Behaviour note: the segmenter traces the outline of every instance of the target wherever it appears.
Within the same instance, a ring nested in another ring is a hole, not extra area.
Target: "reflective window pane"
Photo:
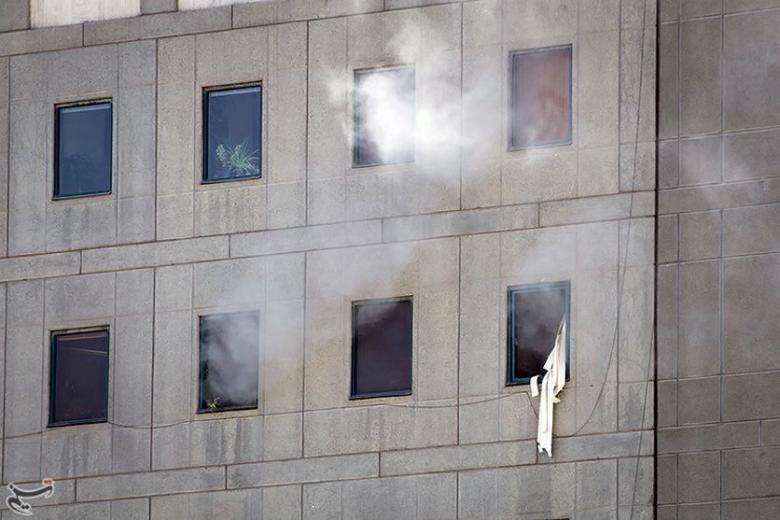
[[[93,422],[105,422],[107,418],[109,357],[109,336],[107,330],[79,333],[53,333],[51,342],[50,425],[60,425]]]
[[[526,384],[530,378],[545,373],[543,367],[554,346],[558,330],[563,319],[569,320],[569,286],[567,282],[515,288],[510,290],[508,315],[509,319],[509,370],[508,379],[510,384]],[[568,350],[568,336],[566,342]],[[567,337],[569,331],[567,326]]]
[[[222,90],[213,90],[204,92],[204,155],[203,182],[216,182],[261,177],[261,126],[262,94],[260,85]]]
[[[112,159],[112,106],[110,102],[62,107],[57,108],[55,174],[54,198],[63,198],[107,193],[111,193]]]
[[[520,148],[571,143],[571,47],[518,52],[512,55],[512,67],[511,144],[513,148]]]
[[[259,337],[259,315],[253,311],[205,316],[200,318],[200,383],[199,412],[216,412],[230,410],[256,408],[258,403]]]
[[[365,166],[414,161],[415,123],[415,69],[411,67],[355,71],[355,77],[353,156],[354,166]]]
[[[353,324],[352,351],[352,398],[410,394],[412,390],[412,302],[409,298],[401,300],[384,300],[354,303],[352,314]]]

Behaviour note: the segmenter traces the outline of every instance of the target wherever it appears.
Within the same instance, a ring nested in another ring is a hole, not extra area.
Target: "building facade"
[[[121,2],[120,16],[76,10],[74,2],[7,0],[0,4],[0,312],[2,355],[2,482],[32,488],[44,478],[55,479],[55,495],[29,501],[40,518],[487,519],[644,519],[775,518],[780,504],[777,370],[778,248],[777,91],[779,5],[775,0],[696,2],[637,0],[287,0],[245,3],[156,0]],[[565,323],[569,378],[556,407],[552,458],[536,448],[539,404],[517,359],[528,359],[537,337],[549,337],[550,319],[536,331],[520,326],[545,309]],[[103,183],[86,186],[69,177],[88,161]],[[248,120],[236,141],[227,121]],[[363,131],[383,134],[381,144],[364,138]],[[388,330],[394,357],[384,357]]]
[[[780,190],[778,162],[780,107],[775,86],[780,68],[779,2],[661,2],[659,34],[659,86],[657,332],[658,419],[657,423],[658,519],[775,518],[780,514],[780,452],[778,434],[780,367],[777,318],[780,314],[780,266],[779,259]]]

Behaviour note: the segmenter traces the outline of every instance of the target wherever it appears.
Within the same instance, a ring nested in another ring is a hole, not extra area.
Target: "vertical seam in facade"
[[[112,168],[110,181],[112,194],[111,195],[115,201],[114,213],[115,215],[115,228],[114,243],[117,244],[124,242],[120,239],[119,231],[120,219],[120,211],[119,211],[121,195],[120,194],[121,167],[120,160],[121,155],[120,148],[121,140],[119,114],[121,105],[120,75],[120,46],[117,44],[115,52],[116,73],[115,78],[116,82],[115,91],[115,96],[112,96],[111,111],[112,151],[111,156]],[[82,24],[82,36],[84,26]],[[116,176],[116,182],[113,180]],[[116,165],[114,168],[114,161]]]
[[[654,242],[655,246],[654,257],[655,261],[653,283],[653,312],[651,356],[653,360],[653,452],[652,477],[652,518],[658,518],[658,466],[657,462],[658,446],[659,417],[658,382],[659,347],[658,342],[658,306],[660,291],[658,282],[659,278],[658,266],[659,262],[659,229],[658,218],[660,175],[659,155],[660,127],[659,123],[660,115],[659,81],[660,73],[660,40],[661,14],[660,0],[656,0],[655,5],[656,9],[655,22],[655,65],[654,69],[655,81],[654,98],[655,102],[654,111],[655,115],[654,124],[655,136],[654,153],[655,157],[654,166],[654,177],[655,181],[654,200],[655,215],[654,222]]]
[[[4,326],[3,331],[3,394],[2,435],[3,439],[2,448],[3,462],[0,466],[0,482],[5,482],[5,449],[7,445],[5,438],[6,434],[7,396],[7,372],[8,342],[8,299],[9,283],[4,283],[4,297],[3,322]]]
[[[308,209],[309,195],[309,124],[310,114],[309,95],[310,65],[310,21],[306,21],[306,32],[305,36],[306,52],[306,74],[305,85],[306,95],[305,110],[306,110],[304,150],[305,157],[304,168],[304,224],[309,225],[309,213]]]
[[[158,167],[159,111],[159,39],[154,39],[155,49],[155,67],[154,106],[154,132],[155,136],[154,143],[154,175],[155,179],[154,186],[154,202],[153,229],[154,240],[157,241],[158,237],[158,186],[159,180]]]
[[[622,126],[621,108],[622,100],[622,73],[624,45],[622,21],[622,7],[619,1],[617,14],[618,34],[618,90],[617,139],[618,170],[617,189],[618,193],[622,192],[621,181],[622,147],[620,146]],[[617,294],[616,319],[617,335],[615,348],[617,352],[615,396],[616,402],[620,402],[620,343],[620,318],[621,314],[620,289],[618,288]],[[620,507],[620,475],[619,464],[615,461],[615,503],[617,512]],[[576,154],[577,172],[576,178],[577,188],[577,195],[580,195],[580,173],[581,169],[579,149],[578,145]],[[620,419],[619,406],[615,406],[615,424],[618,431],[620,431]],[[581,60],[577,60],[578,94],[578,114],[580,110],[579,96],[580,74],[580,64]],[[642,67],[641,50],[644,42],[640,41],[640,58],[639,62],[640,78]],[[581,29],[580,19],[581,15],[581,4],[578,4],[578,29]],[[633,520],[633,496],[632,498],[629,520]],[[634,159],[634,169],[631,174],[633,179],[636,175],[636,155]],[[618,252],[620,240],[620,223],[618,223]],[[637,130],[639,127],[639,109],[637,109]],[[639,451],[641,454],[641,429],[640,427]],[[641,100],[641,83],[640,81],[638,100]],[[629,223],[633,213],[629,208]],[[620,271],[619,253],[618,255],[618,274]],[[632,184],[631,200],[633,203],[633,186]],[[639,464],[637,459],[636,470],[638,474]],[[579,257],[579,251],[577,251],[576,259]],[[643,4],[648,0],[642,0]],[[636,154],[636,142],[634,149]],[[609,370],[607,365],[607,375]]]
[[[118,283],[119,272],[114,272],[114,284],[113,327],[109,323],[109,338],[108,353],[109,351],[108,375],[110,384],[109,389],[109,396],[106,413],[107,419],[107,423],[110,433],[110,461],[112,472],[115,470],[114,461],[114,435],[117,421],[116,412],[116,406],[113,405],[116,398],[116,381],[117,369],[116,365],[118,317],[117,313]]]
[[[509,115],[508,92],[505,85],[510,81],[511,70],[509,67],[509,61],[508,57],[504,51],[504,8],[505,2],[501,1],[499,5],[500,12],[499,16],[501,21],[499,30],[501,46],[501,50],[499,80],[499,91],[500,99],[499,103],[500,121],[501,157],[499,161],[499,206],[504,206],[504,186],[503,182],[504,172],[504,163],[503,154],[507,147],[507,138],[511,138],[511,135],[507,135],[507,127]],[[540,227],[540,219],[538,218],[536,227]],[[540,204],[536,205],[539,209]]]
[[[186,410],[186,419],[181,423],[186,424],[188,441],[191,442],[193,418],[192,409],[193,397],[198,401],[200,397],[200,389],[199,385],[200,381],[200,333],[198,328],[197,341],[193,346],[192,338],[189,342],[190,346],[190,355],[189,364],[190,368],[188,382],[188,398]],[[194,265],[190,264],[190,277],[191,285],[189,317],[189,323],[190,339],[192,336],[192,332],[195,325],[193,316],[198,314],[195,307],[195,270]],[[187,455],[188,465],[192,467],[192,449],[189,449]],[[267,264],[263,263],[266,270],[263,274],[265,279],[267,279]],[[193,365],[196,369],[193,375]],[[261,402],[258,396],[258,404]],[[195,395],[193,396],[193,390],[195,390]]]
[[[8,81],[7,85],[6,130],[6,139],[7,151],[5,160],[6,164],[6,177],[5,181],[6,193],[5,207],[6,211],[6,216],[4,225],[5,229],[5,242],[4,251],[7,257],[10,252],[10,216],[11,212],[10,203],[10,191],[11,169],[10,165],[11,147],[11,81],[11,57],[7,57],[7,75]]]
[[[196,34],[191,37],[193,54],[193,64],[192,92],[193,96],[192,111],[192,123],[190,127],[192,131],[192,148],[193,172],[198,171],[197,165],[199,160],[197,152],[197,141],[200,137],[202,148],[203,138],[203,119],[201,119],[201,136],[196,135],[195,129],[199,107],[198,106],[198,93],[199,89],[198,80],[198,67],[197,54],[198,48],[197,44],[198,38]],[[191,186],[192,194],[190,221],[190,237],[195,237],[195,199],[198,194],[197,187],[200,183],[203,177],[203,167],[201,159],[200,179],[194,178]],[[267,207],[267,188],[266,190],[266,209]],[[266,213],[266,228],[267,226],[267,210]],[[268,42],[266,39],[266,48],[268,48]],[[202,107],[202,97],[200,100]],[[262,163],[260,167],[262,170]]]
[[[152,325],[151,344],[150,397],[149,438],[149,471],[153,471],[153,454],[154,420],[154,380],[155,358],[156,330],[156,303],[157,299],[156,288],[157,284],[156,282],[157,270],[155,267],[152,271]]]
[[[622,9],[620,3],[618,3],[617,21],[618,25],[618,74],[618,97],[617,132],[618,144],[617,149],[618,163],[618,193],[622,192],[621,183],[621,169],[622,147],[620,147],[622,126],[621,108],[622,98],[622,81],[623,47],[624,43],[622,25]],[[616,402],[620,403],[620,352],[621,348],[620,335],[621,301],[619,287],[617,293],[616,323],[617,335],[615,348],[617,354],[615,396]],[[576,154],[577,172],[576,180],[577,184],[577,195],[581,194],[579,188],[581,166],[578,145]],[[637,128],[636,137],[638,141],[639,119],[640,115],[641,85],[640,81],[637,105],[637,118],[636,122]],[[620,419],[619,406],[615,406],[614,414],[616,428],[620,431]],[[637,144],[635,141],[633,162],[632,181],[636,176],[636,163]],[[577,60],[578,66],[578,113],[580,109],[579,96],[580,60]],[[640,45],[640,58],[639,62],[640,78],[642,69],[642,41]],[[578,4],[578,28],[581,28],[580,20],[581,14],[581,4]],[[619,475],[616,475],[616,495],[619,491]],[[631,191],[630,208],[633,202],[633,191],[634,187],[632,182]],[[630,222],[633,211],[629,209],[628,217]],[[630,227],[627,239],[627,248],[630,237]],[[618,222],[618,237],[620,234],[620,226]],[[620,272],[619,257],[618,258],[618,273]],[[617,504],[619,507],[619,496],[617,496]],[[643,4],[648,0],[642,0]],[[577,251],[577,258],[580,252]],[[631,513],[633,517],[633,508]]]
[[[265,60],[266,80],[268,88],[262,88],[262,95],[266,99],[261,101],[263,109],[261,116],[261,135],[265,136],[261,139],[261,149],[264,143],[270,145],[271,141],[271,126],[268,122],[270,117],[269,113],[275,109],[272,102],[276,102],[276,97],[271,94],[276,91],[277,87],[271,80],[273,74],[273,80],[276,80],[276,70],[272,70],[271,65],[271,55],[279,50],[277,47],[271,48],[271,34],[273,31],[275,38],[274,44],[278,41],[279,36],[277,32],[278,28],[274,27],[265,32],[265,44],[267,50]],[[260,169],[265,165],[265,185],[264,196],[265,200],[264,223],[264,229],[269,229],[269,194],[271,187],[271,182],[270,162],[268,158],[269,150],[262,154]]]
[[[305,410],[306,394],[305,396],[306,358],[307,328],[307,310],[308,270],[308,252],[304,252],[303,293],[303,310],[302,345],[301,388],[301,432],[300,437],[301,457],[304,457],[304,451],[305,445],[304,441],[305,433]],[[301,491],[302,496],[301,500],[303,500],[303,491]]]
[[[462,291],[463,287],[462,270],[462,237],[458,237],[458,319],[456,367],[456,444],[460,446],[460,417],[461,405],[460,401],[461,383],[461,373],[460,369],[461,359],[461,348],[462,316],[461,312],[462,306]]]
[[[48,417],[50,414],[51,400],[44,391],[47,378],[49,379],[49,387],[51,384],[51,340],[47,341],[47,329],[48,329],[46,317],[46,280],[41,280],[42,291],[43,329],[41,365],[41,413],[38,420],[42,419],[41,415]],[[39,459],[40,463],[39,470],[39,478],[43,478],[41,474],[43,457],[43,434],[45,430],[45,426],[40,422],[40,433],[38,434],[39,446]],[[49,356],[49,371],[45,370],[47,356]],[[4,459],[3,464],[6,464]]]
[[[460,5],[460,85],[459,116],[459,125],[460,129],[458,142],[459,162],[459,209],[463,210],[463,154],[464,132],[464,113],[463,109],[464,85],[464,76],[463,72],[464,66],[464,10],[462,2]]]

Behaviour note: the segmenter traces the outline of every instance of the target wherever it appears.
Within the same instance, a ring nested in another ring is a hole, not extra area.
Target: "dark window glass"
[[[204,91],[204,162],[203,181],[207,183],[261,177],[261,127],[262,95],[261,85],[219,90]]]
[[[103,102],[85,105],[58,107],[56,111],[55,152],[55,181],[54,198],[62,198],[110,193],[112,172],[112,102]]]
[[[415,70],[412,66],[386,69],[355,71],[353,162],[355,166],[365,166],[414,161],[415,120]]]
[[[200,317],[200,373],[199,412],[215,412],[229,410],[256,408],[258,402],[259,338],[259,315],[254,312],[235,313],[206,316]]]
[[[53,333],[51,340],[50,400],[50,426],[84,423],[105,422],[107,418],[109,354],[109,336],[107,330],[76,333]]]
[[[511,148],[520,148],[571,143],[571,47],[518,52],[512,55],[511,126]]]
[[[568,282],[555,283],[514,288],[509,290],[508,299],[508,384],[526,384],[534,375],[541,375],[545,372],[543,367],[555,344],[555,339],[562,320],[567,320],[565,344],[568,358],[570,291]],[[567,362],[567,377],[569,371]]]
[[[412,385],[412,301],[407,299],[354,302],[352,310],[352,384],[351,393],[353,398],[375,397],[411,394]]]

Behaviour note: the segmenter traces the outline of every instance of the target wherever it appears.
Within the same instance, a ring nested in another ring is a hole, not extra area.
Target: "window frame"
[[[509,52],[509,91],[508,144],[508,152],[573,145],[573,85],[574,81],[573,74],[573,43],[564,44],[528,49],[522,49]],[[568,50],[569,59],[568,112],[568,138],[538,144],[526,145],[515,145],[515,139],[516,122],[515,111],[518,100],[518,95],[514,70],[515,58],[517,56],[548,52],[558,50]]]
[[[219,312],[211,314],[203,314],[198,316],[198,389],[196,414],[203,415],[252,410],[259,410],[261,397],[260,392],[260,368],[259,364],[261,360],[260,327],[260,310],[249,309],[251,310],[239,310],[232,312]],[[218,318],[225,316],[253,316],[257,318],[258,328],[258,341],[257,345],[258,353],[258,364],[256,367],[258,379],[258,385],[256,397],[256,403],[252,406],[246,405],[225,407],[221,407],[217,410],[202,407],[202,397],[204,394],[206,380],[204,376],[204,370],[206,366],[203,360],[203,344],[204,332],[203,323],[211,318]]]
[[[519,378],[514,375],[516,356],[514,345],[515,341],[514,333],[515,329],[515,309],[514,298],[515,294],[542,292],[546,290],[557,289],[563,289],[565,294],[565,306],[564,315],[566,327],[565,347],[566,365],[566,381],[570,381],[571,369],[571,350],[570,346],[571,334],[571,281],[557,281],[555,282],[544,282],[511,286],[507,288],[507,328],[506,386],[517,386],[530,384],[532,377]]]
[[[414,328],[415,324],[414,311],[414,299],[412,295],[395,297],[355,300],[351,302],[351,343],[350,366],[350,401],[388,397],[400,397],[413,395],[414,387]],[[407,301],[412,305],[410,337],[410,357],[409,390],[398,390],[392,391],[360,393],[356,392],[357,378],[357,364],[355,363],[357,351],[357,307],[364,304],[402,302]]]
[[[263,179],[263,142],[264,92],[262,80],[244,83],[202,87],[201,144],[202,150],[200,184],[207,185]],[[223,179],[208,179],[208,140],[209,96],[213,92],[237,91],[252,88],[257,88],[260,101],[259,139],[258,156],[258,174],[250,176],[225,178]]]
[[[114,129],[113,98],[101,98],[97,99],[57,104],[54,105],[54,159],[53,185],[52,200],[55,201],[104,196],[113,194],[114,156],[115,152],[114,147]],[[111,156],[109,163],[109,183],[107,191],[100,191],[71,195],[59,195],[60,185],[59,171],[60,161],[59,143],[60,137],[60,111],[63,109],[93,105],[102,105],[106,103],[109,107],[109,134],[108,139],[110,144]]]
[[[416,65],[412,63],[402,64],[373,67],[366,67],[353,69],[352,84],[352,134],[351,132],[352,161],[351,168],[356,169],[386,166],[405,164],[414,164],[416,161],[416,140],[413,140],[410,160],[394,160],[386,162],[376,161],[378,162],[359,163],[359,155],[358,137],[360,127],[358,113],[358,76],[362,74],[369,74],[375,72],[384,72],[396,70],[411,69],[413,74],[414,86],[414,94],[413,98],[415,118],[417,111],[417,74]]]
[[[50,331],[49,348],[49,392],[48,415],[47,428],[55,428],[67,426],[89,424],[99,424],[108,423],[109,410],[111,403],[111,388],[110,383],[111,361],[111,346],[110,325],[78,329],[54,330]],[[107,344],[107,350],[106,354],[108,358],[105,374],[106,394],[106,408],[104,417],[72,420],[56,421],[55,416],[56,373],[57,361],[56,351],[57,345],[56,338],[60,336],[69,336],[96,332],[105,332]]]

